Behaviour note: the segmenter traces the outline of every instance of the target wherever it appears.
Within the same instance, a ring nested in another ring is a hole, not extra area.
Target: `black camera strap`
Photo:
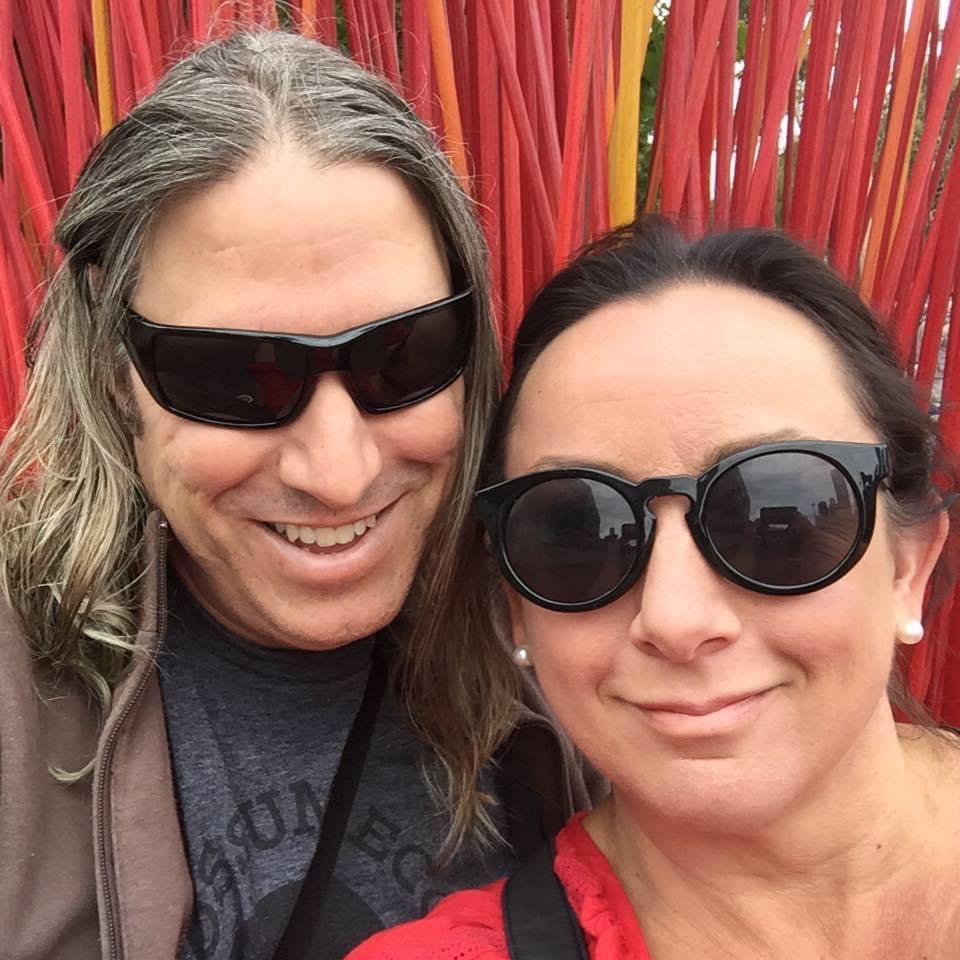
[[[349,731],[330,791],[315,851],[286,929],[274,955],[274,960],[305,960],[320,921],[321,911],[328,890],[367,756],[386,685],[387,671],[385,653],[378,642],[373,649],[369,676],[362,701]]]
[[[561,883],[554,870],[555,846],[552,840],[541,846],[533,857],[518,868],[507,881],[504,887],[501,901],[508,947],[512,960],[589,960],[582,930]]]

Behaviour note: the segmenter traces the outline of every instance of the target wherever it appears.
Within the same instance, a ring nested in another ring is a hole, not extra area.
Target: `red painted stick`
[[[502,197],[501,227],[503,259],[504,316],[506,327],[510,334],[504,344],[505,356],[510,356],[512,332],[516,330],[524,307],[523,258],[523,231],[521,176],[521,150],[516,128],[508,111],[502,111],[500,117]],[[496,46],[502,84],[501,88],[502,102],[510,99],[509,70],[514,69],[514,46],[516,37],[514,0],[505,0],[501,8],[492,4],[485,4],[488,21]]]
[[[841,28],[837,64],[837,69],[827,122],[827,137],[824,143],[827,160],[820,176],[821,190],[814,206],[814,214],[807,221],[813,248],[819,255],[825,252],[837,201],[837,194],[843,171],[849,162],[852,139],[851,119],[855,114],[855,98],[869,30],[861,29],[863,12],[858,9],[858,0],[846,0],[844,14],[845,29]]]
[[[431,120],[431,106],[432,88],[430,66],[430,47],[429,24],[425,5],[419,0],[403,0],[402,9],[403,89],[405,98],[413,105],[419,116],[427,122]]]
[[[594,20],[597,14],[597,0],[578,0],[575,17],[573,49],[566,121],[564,129],[560,200],[558,215],[554,263],[557,268],[564,264],[579,245],[579,236],[576,227],[577,216],[582,215],[582,195],[577,187],[583,180],[583,143],[589,99],[590,73],[594,60],[594,47],[596,35]]]
[[[874,91],[884,86],[880,75],[882,30],[870,30],[866,32],[866,45],[861,63],[858,108],[853,114],[853,129],[848,160],[838,187],[838,200],[835,214],[836,232],[832,248],[832,260],[837,270],[852,283],[858,268],[857,257],[861,232],[857,229],[860,208],[864,207],[871,168],[868,146],[871,117],[869,106],[874,101]]]
[[[733,84],[737,47],[738,17],[738,0],[728,0],[721,31],[718,55],[719,72],[718,89],[716,176],[716,198],[714,214],[714,224],[719,230],[729,226],[730,219],[731,185],[734,129],[733,122]]]
[[[797,164],[793,194],[795,215],[792,227],[795,235],[809,242],[813,231],[814,209],[822,185],[819,180],[822,156],[824,152],[830,77],[834,66],[835,37],[840,11],[840,0],[827,0],[813,4],[810,41],[803,100],[803,120],[797,148]]]
[[[519,156],[526,179],[526,186],[532,193],[531,198],[538,228],[542,231],[544,243],[553,248],[557,227],[550,205],[531,126],[517,72],[516,61],[509,38],[510,34],[499,4],[502,0],[483,0],[491,35],[497,54],[505,99],[512,119],[513,133],[518,138]],[[561,184],[561,198],[564,188]]]
[[[745,219],[748,224],[758,219],[772,179],[778,150],[778,140],[780,123],[785,111],[788,98],[788,86],[792,78],[806,9],[807,0],[793,0],[783,42],[771,68],[775,71],[771,85],[772,95],[766,105],[758,157],[745,203]]]
[[[678,0],[671,7],[667,28],[666,45],[670,54],[664,65],[660,83],[665,83],[663,125],[662,129],[664,159],[660,189],[660,211],[669,218],[679,215],[689,173],[689,148],[685,125],[693,119],[685,114],[689,78],[694,54],[693,42],[693,0]]]
[[[754,163],[755,144],[749,139],[758,97],[758,87],[761,77],[761,58],[766,5],[766,0],[755,0],[753,7],[754,14],[748,18],[745,56],[734,118],[734,140],[735,160],[731,204],[731,224],[737,226],[743,222],[742,211]]]
[[[474,146],[475,174],[474,186],[480,220],[490,253],[491,286],[494,299],[495,315],[502,331],[509,332],[503,307],[504,299],[502,251],[499,228],[501,208],[499,156],[500,152],[500,132],[499,117],[501,112],[499,68],[487,18],[481,3],[473,3],[468,6],[467,15],[473,41],[474,60],[471,77],[475,85],[478,105],[478,143]]]
[[[921,203],[927,191],[942,122],[960,61],[960,16],[948,21],[944,36],[940,62],[932,91],[928,91],[924,127],[908,184],[899,226],[892,242],[887,267],[882,274],[876,303],[881,313],[889,312],[892,308],[911,229],[921,212]]]

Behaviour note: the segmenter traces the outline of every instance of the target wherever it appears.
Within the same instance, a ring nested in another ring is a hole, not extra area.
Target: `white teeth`
[[[290,542],[323,547],[348,544],[376,525],[377,515],[372,515],[356,522],[337,527],[319,527],[315,528],[275,522],[270,525],[281,535],[285,535]]]
[[[315,544],[322,547],[327,547],[335,545],[336,541],[335,531],[331,528],[318,528],[314,530],[315,536]]]

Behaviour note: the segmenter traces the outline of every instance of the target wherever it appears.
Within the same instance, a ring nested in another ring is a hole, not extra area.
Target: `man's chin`
[[[345,627],[341,629],[332,629],[321,632],[315,631],[308,633],[289,633],[275,642],[261,644],[261,645],[280,649],[290,649],[306,651],[321,651],[338,649],[373,635],[391,622],[392,618],[385,618],[383,622],[372,625],[368,628],[352,627]]]
[[[372,635],[390,624],[402,609],[413,575],[406,577],[398,566],[357,582],[330,587],[316,588],[277,576],[277,570],[248,570],[242,575],[237,567],[229,580],[207,578],[182,550],[172,557],[179,578],[211,616],[235,636],[262,647],[321,651],[335,649]]]
[[[338,605],[336,600],[320,604],[289,602],[284,609],[239,610],[236,605],[212,605],[202,596],[194,595],[196,599],[221,626],[240,639],[261,647],[310,651],[333,650],[373,635],[394,621],[402,606],[403,597],[392,604],[384,604],[382,597],[374,609],[369,604],[340,602],[340,611],[332,612]]]
[[[336,606],[336,600],[309,611],[304,607],[299,615],[291,616],[285,611],[269,618],[272,622],[270,627],[257,631],[258,637],[246,637],[263,646],[315,651],[336,649],[373,635],[394,621],[401,610],[403,600],[402,596],[395,603],[385,604],[382,598],[375,608],[361,604],[351,603],[335,614],[330,608]]]

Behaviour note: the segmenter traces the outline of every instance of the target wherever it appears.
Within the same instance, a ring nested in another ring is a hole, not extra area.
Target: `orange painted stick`
[[[443,0],[427,0],[432,52],[444,122],[445,145],[455,169],[465,187],[470,183],[464,148],[464,142],[452,58],[449,30]]]
[[[874,182],[870,204],[870,224],[863,271],[862,292],[872,301],[881,262],[886,262],[884,236],[887,211],[892,210],[891,199],[895,193],[895,171],[899,157],[898,150],[905,124],[913,117],[910,77],[913,73],[921,41],[920,35],[924,19],[924,0],[918,0],[914,4],[909,28],[898,58],[892,98],[887,119],[887,131],[880,163]]]

